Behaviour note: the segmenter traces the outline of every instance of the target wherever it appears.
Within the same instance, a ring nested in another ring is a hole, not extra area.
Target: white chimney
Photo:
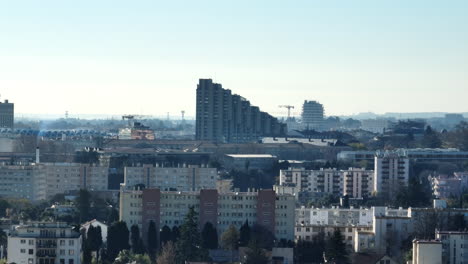
[[[40,151],[39,147],[36,147],[36,164],[40,163]]]

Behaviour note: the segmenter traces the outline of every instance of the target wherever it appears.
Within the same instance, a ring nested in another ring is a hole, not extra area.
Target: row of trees
[[[157,238],[158,231],[154,222],[150,221],[145,237],[140,237],[140,231],[137,225],[132,225],[129,231],[125,222],[115,222],[108,229],[107,249],[103,250],[102,261],[106,263],[119,263],[125,260],[133,260],[138,259],[143,262],[146,258],[153,262],[160,264],[170,263],[181,264],[187,261],[210,261],[208,250],[217,249],[221,247],[232,252],[242,246],[248,246],[247,257],[247,263],[267,263],[268,259],[265,254],[265,250],[271,250],[275,242],[275,237],[271,232],[260,226],[250,227],[247,221],[238,231],[234,226],[230,226],[221,236],[221,241],[218,241],[218,233],[215,227],[209,222],[205,224],[200,232],[198,225],[198,216],[192,206],[185,217],[184,222],[180,227],[172,227],[164,226],[159,232],[159,245]],[[84,252],[84,263],[91,263],[91,252],[102,250],[102,241],[99,230],[90,227],[87,233],[83,244]],[[293,246],[293,242],[280,241],[284,245]]]

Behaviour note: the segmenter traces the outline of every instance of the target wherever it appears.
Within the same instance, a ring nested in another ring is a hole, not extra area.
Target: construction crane
[[[294,106],[290,105],[279,105],[279,108],[287,108],[288,110],[288,115],[287,119],[290,119],[290,113],[291,109],[294,109]]]

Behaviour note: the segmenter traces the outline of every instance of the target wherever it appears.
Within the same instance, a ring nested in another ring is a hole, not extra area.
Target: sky
[[[14,102],[16,112],[26,114],[64,114],[67,110],[72,117],[84,114],[101,114],[105,115],[138,114],[158,116],[179,116],[182,109],[188,117],[195,114],[195,91],[199,78],[210,78],[274,115],[283,115],[288,111],[277,106],[282,105],[295,105],[294,113],[299,114],[303,100],[316,100],[324,104],[326,115],[350,115],[362,112],[468,112],[468,1],[398,0],[326,0],[235,0],[157,1],[83,0],[77,1],[56,0],[0,1],[0,97]]]

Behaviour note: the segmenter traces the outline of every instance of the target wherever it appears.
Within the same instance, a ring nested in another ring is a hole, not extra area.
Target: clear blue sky
[[[293,104],[298,112],[304,99],[317,100],[324,104],[327,115],[348,114],[370,111],[379,113],[390,112],[468,111],[468,1],[397,0],[339,1],[328,0],[280,1],[225,0],[209,1],[118,1],[114,0],[82,1],[23,1],[0,1],[0,95],[16,103],[17,113],[64,113],[67,109],[71,113],[135,114],[165,115],[166,111],[174,115],[185,109],[192,116],[195,110],[195,91],[198,78],[211,78],[248,99],[262,109],[276,114],[286,110],[276,107],[281,104]]]

